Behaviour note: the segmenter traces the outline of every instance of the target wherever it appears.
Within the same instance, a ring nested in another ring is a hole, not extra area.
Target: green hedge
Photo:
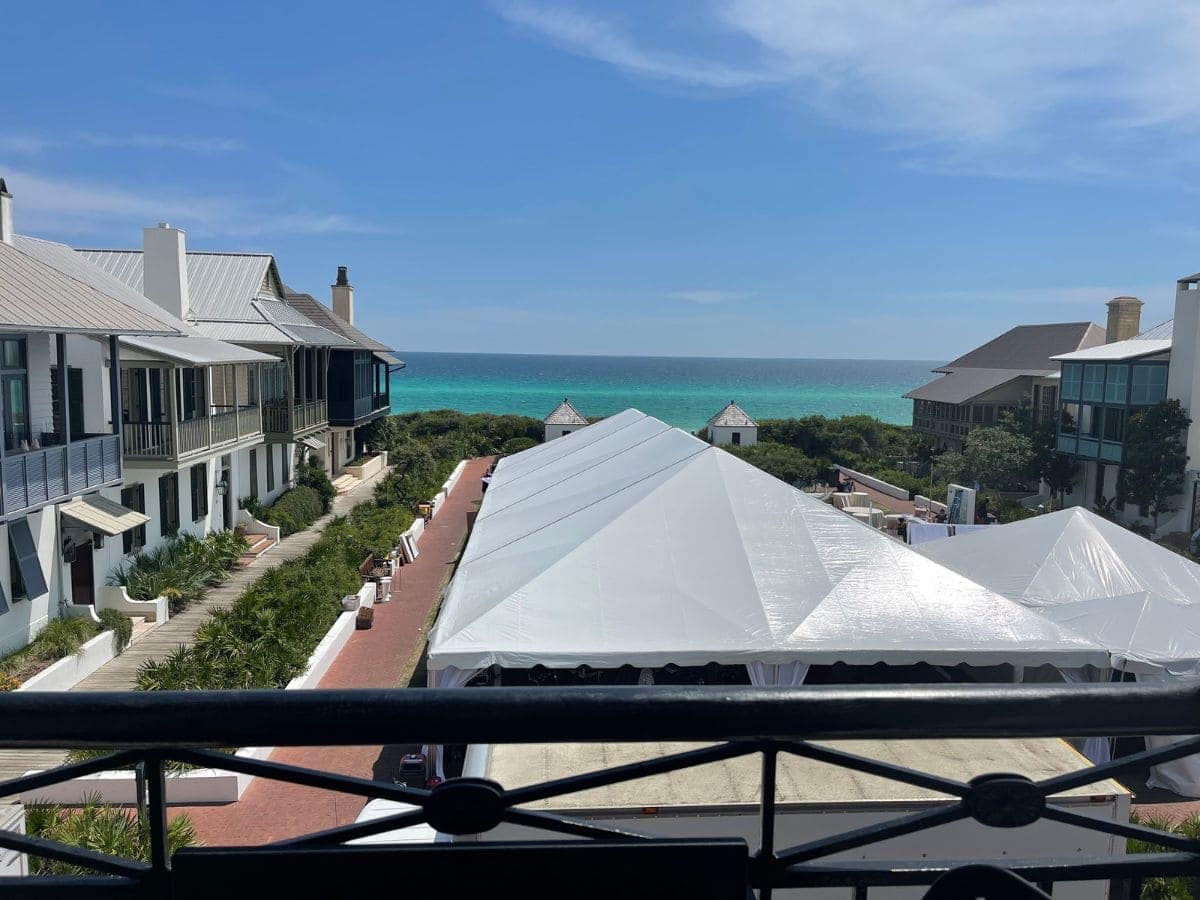
[[[326,512],[326,506],[316,489],[303,485],[299,485],[286,491],[269,507],[258,507],[251,510],[252,515],[264,523],[279,527],[283,538],[309,527]]]
[[[248,547],[246,539],[232,530],[212,533],[201,540],[186,534],[174,538],[152,551],[140,552],[111,572],[107,579],[109,584],[123,586],[133,600],[150,601],[162,595],[168,598],[171,613],[177,613],[200,598],[207,588],[223,581]]]
[[[227,609],[213,611],[196,632],[192,646],[181,647],[164,660],[147,662],[139,672],[137,685],[140,690],[281,688],[302,672],[311,653],[341,613],[341,597],[358,591],[362,582],[357,569],[368,553],[390,550],[413,520],[407,511],[366,504],[348,517],[332,521],[312,549],[304,556],[267,571]]]

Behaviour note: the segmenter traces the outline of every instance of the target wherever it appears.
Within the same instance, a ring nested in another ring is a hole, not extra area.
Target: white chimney
[[[8,191],[4,180],[0,177],[0,242],[12,245],[13,241],[12,196]]]
[[[338,266],[336,282],[331,286],[332,300],[332,307],[335,314],[348,323],[353,325],[354,301],[354,291],[353,286],[349,284],[347,266]]]
[[[186,319],[190,306],[187,272],[185,232],[161,222],[156,227],[143,229],[143,293],[150,299],[180,319]]]

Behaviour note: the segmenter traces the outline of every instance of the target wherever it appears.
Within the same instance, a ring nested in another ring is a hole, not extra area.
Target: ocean
[[[633,407],[680,428],[696,430],[731,399],[755,418],[775,418],[866,414],[894,424],[910,424],[912,404],[901,395],[931,379],[934,362],[918,361],[571,356],[399,352],[407,367],[391,375],[392,411],[403,412],[448,408],[466,412],[516,413],[542,419],[566,396],[583,416],[605,416]]]

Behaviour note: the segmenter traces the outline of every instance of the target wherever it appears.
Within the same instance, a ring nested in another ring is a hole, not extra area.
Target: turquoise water
[[[696,429],[732,398],[755,418],[779,418],[817,414],[829,416],[864,413],[898,425],[911,422],[911,402],[902,398],[903,393],[930,380],[933,362],[918,361],[562,356],[400,352],[407,368],[392,374],[392,410],[398,412],[449,408],[467,412],[517,413],[542,419],[566,396],[584,416],[607,416],[632,406],[688,431]]]

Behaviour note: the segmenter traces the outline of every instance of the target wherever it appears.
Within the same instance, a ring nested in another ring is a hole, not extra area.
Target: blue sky
[[[5,100],[0,131],[0,170],[15,195],[17,230],[85,246],[136,246],[143,226],[164,219],[186,229],[193,249],[269,249],[289,284],[326,298],[336,265],[348,265],[358,292],[359,323],[404,350],[946,359],[1019,322],[1102,320],[1105,299],[1122,292],[1143,297],[1147,324],[1170,316],[1174,279],[1199,269],[1200,10],[1178,3],[916,1],[911,4],[742,0],[643,3],[465,0],[443,3],[19,4],[5,11]]]

